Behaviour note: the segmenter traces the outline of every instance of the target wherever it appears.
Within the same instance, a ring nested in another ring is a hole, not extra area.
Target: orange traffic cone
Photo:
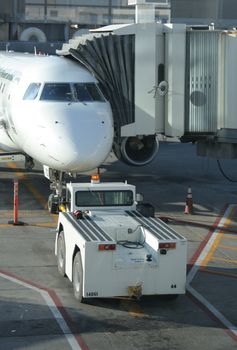
[[[193,212],[193,208],[192,193],[191,187],[188,187],[188,191],[187,195],[185,208],[184,213],[187,214],[192,214]]]

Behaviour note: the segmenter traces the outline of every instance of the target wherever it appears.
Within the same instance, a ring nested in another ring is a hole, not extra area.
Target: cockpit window
[[[46,83],[44,86],[40,99],[40,100],[55,101],[73,101],[73,96],[70,84],[68,83]]]
[[[76,92],[76,97],[78,101],[83,102],[89,102],[93,101],[104,102],[105,100],[102,94],[95,83],[76,83],[74,84]]]
[[[96,83],[45,83],[40,99],[42,101],[60,101],[69,102],[67,101],[74,102],[106,102],[101,92],[98,87]]]
[[[38,93],[40,89],[41,84],[39,83],[31,83],[28,87],[23,97],[24,100],[35,100],[37,98],[38,94]]]

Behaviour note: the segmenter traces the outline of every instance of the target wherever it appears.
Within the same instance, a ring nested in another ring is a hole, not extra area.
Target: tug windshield
[[[88,207],[109,206],[131,206],[133,203],[133,192],[131,191],[110,191],[106,190],[108,191],[77,191],[76,194],[76,206],[81,207]]]

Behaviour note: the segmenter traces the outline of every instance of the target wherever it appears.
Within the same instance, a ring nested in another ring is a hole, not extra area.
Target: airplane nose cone
[[[59,170],[71,172],[88,171],[100,166],[105,160],[112,148],[113,136],[113,130],[112,121],[108,114],[109,113],[97,113],[97,115],[93,115],[93,118],[88,118],[88,114],[85,119],[79,118],[78,120],[74,118],[72,122],[65,127],[65,123],[56,123],[57,135],[54,144],[49,153],[50,158],[58,163],[57,167]]]
[[[68,169],[71,171],[86,171],[94,168],[100,165],[105,159],[110,151],[112,146],[110,132],[108,135],[99,128],[95,128],[97,131],[96,135],[90,131],[90,134],[78,135],[77,138],[69,138],[68,135],[62,137],[62,143],[59,143],[58,147],[53,153],[53,157],[59,160],[60,166],[66,170]]]

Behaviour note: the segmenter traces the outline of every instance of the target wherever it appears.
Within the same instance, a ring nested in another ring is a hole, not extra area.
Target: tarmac
[[[231,350],[237,347],[237,315],[236,311],[237,279],[237,193],[236,185],[237,175],[237,162],[232,160],[224,160],[220,163],[231,181],[227,180],[220,172],[215,160],[196,156],[195,145],[164,141],[154,162],[145,167],[139,168],[130,167],[119,162],[111,154],[101,168],[102,181],[127,181],[137,186],[137,190],[144,195],[144,201],[154,205],[157,217],[165,218],[170,226],[188,239],[187,276],[187,293],[172,301],[160,296],[143,297],[139,300],[132,300],[125,298],[101,299],[91,299],[85,304],[80,304],[74,299],[71,282],[58,274],[54,250],[57,216],[49,214],[46,207],[49,193],[49,182],[40,174],[29,174],[6,172],[0,173],[0,350],[19,349],[36,350],[49,349],[65,349],[102,350],[106,349],[143,350],[187,350],[191,349],[216,350],[220,349]],[[24,225],[15,226],[8,223],[13,217],[13,178],[19,179],[19,219]],[[192,188],[193,214],[184,214],[188,187]],[[83,174],[78,181],[88,181],[88,174]],[[16,164],[8,164],[12,170]]]

